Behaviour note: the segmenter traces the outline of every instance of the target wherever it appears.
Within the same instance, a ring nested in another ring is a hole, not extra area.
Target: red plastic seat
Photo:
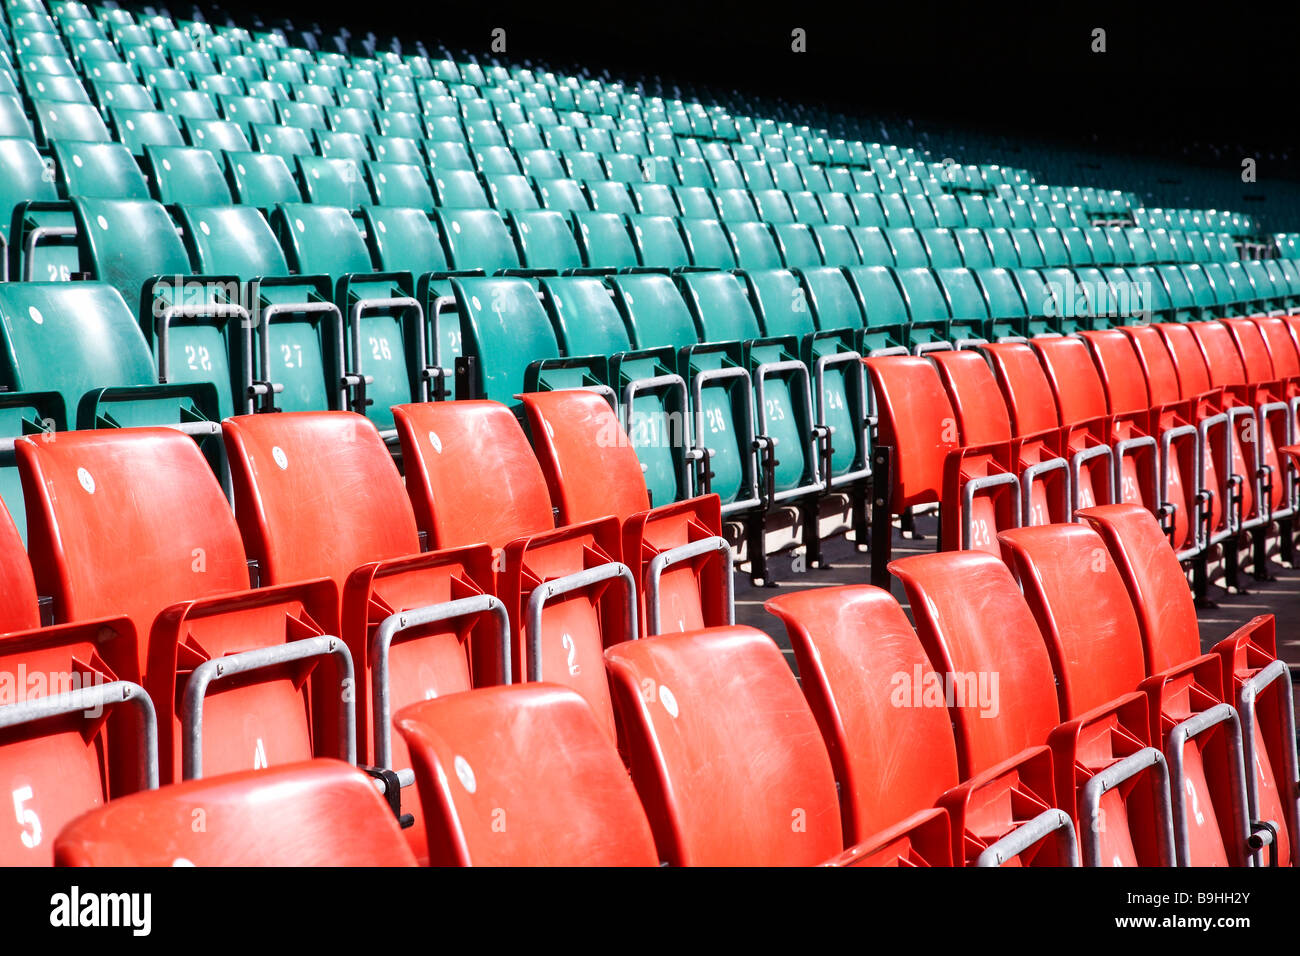
[[[1133,340],[1119,329],[1080,332],[1091,354],[1105,390],[1110,421],[1110,435],[1117,457],[1116,486],[1121,490],[1120,499],[1144,505],[1171,527],[1171,535],[1181,551],[1197,551],[1197,515],[1202,498],[1196,476],[1198,434],[1191,424],[1157,409]]]
[[[446,547],[486,540],[495,550],[496,592],[508,606],[515,680],[546,680],[571,686],[583,694],[602,717],[611,741],[616,733],[601,654],[605,647],[637,636],[635,582],[631,571],[622,564],[619,520],[613,514],[555,528],[545,478],[513,413],[504,405],[483,400],[396,406],[394,412],[408,477],[406,485],[427,532]],[[480,525],[473,520],[491,510],[494,499],[498,509]],[[540,613],[537,635],[528,618]]]
[[[1067,524],[1006,532],[1002,538],[1052,657],[1063,712],[1081,712],[1132,696],[1139,687],[1147,695],[1155,743],[1163,749],[1169,769],[1178,865],[1244,865],[1248,864],[1246,788],[1240,725],[1234,710],[1223,701],[1221,667],[1216,655],[1202,655],[1149,676],[1137,620],[1125,583],[1099,534],[1082,524]],[[1150,831],[1139,831],[1134,837],[1154,844]]]
[[[1022,522],[1029,524],[1041,524],[1068,520],[1070,515],[1068,464],[1056,450],[1057,436],[1054,429],[1038,435],[1013,435],[1009,411],[987,361],[979,352],[961,349],[932,351],[928,356],[936,365],[956,414],[964,456],[973,449],[1009,442],[1013,467],[1021,482]]]
[[[648,821],[617,752],[584,699],[568,688],[544,683],[486,688],[412,705],[399,713],[396,722],[410,749],[427,818],[428,855],[432,865],[593,866],[657,866],[658,860]]]
[[[1034,617],[1005,563],[985,553],[962,552],[914,556],[896,561],[889,568],[904,584],[924,647],[944,680],[965,688],[966,698],[977,687],[981,708],[951,705],[961,774],[969,778],[1012,758],[1022,762],[1045,744],[1050,746],[1057,798],[1077,824],[1085,865],[1172,865],[1168,787],[1162,756],[1150,746],[1146,702],[1136,694],[1095,705],[1096,696],[1081,686],[1062,700],[1073,706],[1095,704],[1087,711],[1061,710],[1052,658]],[[1164,835],[1153,848],[1141,835],[1147,833]]]
[[[171,429],[123,429],[65,433],[17,442],[18,463],[28,506],[29,547],[38,590],[53,596],[56,619],[82,622],[106,615],[126,615],[138,636],[134,668],[158,711],[160,778],[164,783],[204,773],[223,773],[321,756],[350,757],[354,745],[350,727],[340,720],[341,686],[352,668],[337,640],[337,593],[331,581],[319,580],[249,591],[245,557],[233,516],[208,463],[190,438]],[[114,663],[113,671],[125,675],[125,663]]]
[[[352,412],[300,412],[233,417],[223,424],[240,526],[249,554],[258,561],[264,582],[275,584],[311,577],[329,577],[338,586],[342,635],[356,665],[356,730],[362,762],[400,771],[410,766],[403,744],[391,731],[391,715],[407,703],[501,681],[510,661],[504,657],[505,607],[492,596],[491,554],[486,544],[422,553],[412,508],[393,460],[373,423]],[[418,807],[415,826],[408,833],[413,849],[422,854],[425,843]]]
[[[1218,519],[1211,527],[1208,542],[1212,544],[1229,541],[1250,522],[1255,513],[1255,482],[1254,454],[1247,456],[1242,442],[1244,422],[1253,418],[1253,407],[1246,401],[1241,387],[1233,389],[1226,387],[1231,379],[1244,380],[1244,375],[1234,354],[1215,364],[1220,376],[1216,382],[1193,328],[1203,322],[1189,325],[1161,324],[1155,326],[1164,341],[1173,360],[1184,400],[1193,401],[1206,462],[1212,462],[1212,470],[1206,466],[1201,488],[1215,493]],[[1230,548],[1231,560],[1235,562],[1235,548]]]
[[[1037,352],[1025,343],[1005,342],[981,346],[988,358],[1011,415],[1014,434],[1037,435],[1055,430],[1058,437],[1053,447],[1071,463],[1071,511],[1092,503],[1100,493],[1104,499],[1109,497],[1112,481],[1112,454],[1104,433],[1104,421],[1092,420],[1073,425],[1063,420],[1055,392]]]
[[[1296,805],[1298,786],[1291,679],[1285,664],[1277,660],[1272,616],[1255,619],[1211,649],[1222,661],[1222,698],[1235,706],[1242,720],[1252,821],[1271,820],[1278,824],[1278,857],[1285,865],[1297,858]],[[1079,513],[1102,537],[1128,589],[1137,617],[1150,673],[1156,673],[1201,657],[1201,644],[1193,599],[1180,565],[1150,515],[1140,509],[1119,505],[1092,509]]]
[[[722,532],[720,499],[715,493],[651,508],[639,460],[610,403],[597,393],[581,390],[563,390],[520,395],[542,470],[561,523],[572,524],[614,515],[622,526],[622,555],[637,577],[641,597],[640,614],[643,634],[690,630],[731,623],[734,618],[730,589],[731,553]]]
[[[778,648],[768,636],[751,628],[736,626],[651,637],[607,650],[606,659],[631,773],[650,822],[660,857],[673,865],[742,866],[809,865],[827,861],[844,850],[834,775],[816,722]]]
[[[861,845],[851,860],[856,864],[914,866],[972,862],[992,845],[1053,805],[1050,756],[1043,750],[1031,751],[1023,763],[1006,764],[961,785],[951,723],[941,681],[896,599],[875,587],[846,586],[791,593],[772,599],[764,606],[784,621],[799,668],[804,693],[822,731],[840,789],[843,824],[847,840]],[[1039,858],[1033,843],[1015,862],[1050,861],[1050,853]],[[951,836],[951,818],[961,825]]]
[[[389,807],[364,773],[340,761],[321,759],[264,769],[227,774],[173,785],[116,800],[71,822],[60,832],[53,848],[58,866],[415,866],[415,860]]]
[[[887,583],[886,567],[889,559],[889,530],[891,518],[917,505],[939,502],[941,510],[941,546],[947,550],[974,548],[997,552],[996,532],[1020,524],[1019,479],[1012,468],[1010,438],[966,450],[959,431],[957,414],[934,365],[927,358],[890,355],[866,359],[879,417],[874,452],[877,490],[873,497],[872,583],[881,586]]]

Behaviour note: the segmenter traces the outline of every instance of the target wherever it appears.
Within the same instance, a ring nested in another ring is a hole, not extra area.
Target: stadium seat
[[[586,866],[654,866],[659,862],[646,816],[617,753],[581,697],[566,688],[542,683],[518,687],[487,688],[413,705],[400,712],[396,721],[410,749],[423,804],[428,810],[428,857],[431,865]]]
[[[164,783],[321,756],[356,760],[349,705],[337,690],[352,679],[351,660],[337,635],[337,598],[333,583],[320,580],[248,591],[250,575],[234,518],[214,474],[192,439],[171,429],[137,429],[70,432],[17,442],[16,451],[27,504],[29,553],[38,590],[52,596],[56,622],[81,622],[111,614],[128,617],[137,636],[135,668],[158,713],[159,780]]]
[[[54,861],[61,866],[414,866],[416,862],[389,807],[365,774],[339,761],[322,759],[257,770],[213,776],[114,801],[67,824],[54,841]],[[201,814],[202,827],[196,827],[197,814]]]

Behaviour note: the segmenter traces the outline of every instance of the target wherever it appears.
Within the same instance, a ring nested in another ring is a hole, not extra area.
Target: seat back
[[[956,413],[934,366],[924,358],[894,355],[866,359],[866,365],[875,394],[878,413],[878,445],[895,448],[893,513],[916,504],[938,501],[943,491],[944,465],[947,455],[959,447]]]
[[[977,351],[963,350],[940,350],[931,354],[955,411],[959,435],[963,444],[975,446],[1008,441],[1011,437],[1010,420],[1006,405],[989,365]]]
[[[408,742],[426,818],[431,865],[584,866],[657,865],[658,859],[649,825],[619,756],[585,701],[572,690],[543,682],[518,686],[485,688],[412,705],[399,713],[396,724]]]
[[[300,412],[232,417],[223,424],[240,529],[250,556],[258,561],[264,583],[282,583],[329,576],[342,587],[351,573],[363,564],[418,554],[420,548],[415,519],[398,471],[373,423],[351,412]]]
[[[457,401],[394,406],[394,418],[401,443],[406,485],[418,527],[429,535],[429,543],[435,550],[486,541],[495,551],[518,537],[546,532],[555,526],[545,476],[517,419],[505,405],[489,401]],[[493,481],[483,480],[485,475],[495,476]]]
[[[1184,573],[1165,534],[1153,515],[1143,507],[1131,504],[1116,504],[1083,509],[1077,512],[1102,538],[1127,587],[1142,638],[1147,673],[1155,673],[1185,662],[1199,655],[1201,647],[1194,601]]]
[[[920,705],[923,693],[939,679],[902,608],[891,594],[878,588],[849,585],[788,593],[767,601],[765,607],[783,621],[798,665],[803,692],[818,722],[839,784],[846,844],[858,843],[919,811],[934,806],[944,792],[958,783],[957,756],[946,708]]]
[[[1083,340],[1072,336],[1036,338],[1032,344],[1042,363],[1055,398],[1055,402],[1063,425],[1077,425],[1105,416],[1107,412],[1106,396],[1099,373]]]
[[[1134,691],[1147,674],[1138,624],[1122,575],[1098,533],[1080,524],[1061,524],[1016,529],[999,534],[1047,645],[1058,684],[1060,711],[1066,719],[1076,717]]]
[[[822,862],[842,849],[840,817],[833,772],[817,724],[777,646],[767,635],[748,627],[720,627],[629,642],[606,651],[606,661],[633,779],[647,813],[661,857],[673,865],[807,865]]]
[[[955,551],[904,558],[890,563],[889,570],[902,581],[917,623],[917,632],[937,672],[952,689],[948,708],[955,728],[960,772],[964,779],[985,771],[1029,747],[1044,744],[1060,717],[1051,660],[1033,616],[1010,571],[997,557],[982,551]]]
[[[983,346],[983,350],[988,357],[1011,416],[1013,434],[1018,437],[1056,430],[1061,424],[1053,392],[1043,367],[1033,349],[1024,343],[998,343]]]
[[[321,759],[189,781],[118,799],[73,821],[59,834],[54,846],[55,863],[62,866],[415,866],[415,860],[390,809],[364,773],[338,760]],[[203,827],[195,827],[196,808],[202,808]]]

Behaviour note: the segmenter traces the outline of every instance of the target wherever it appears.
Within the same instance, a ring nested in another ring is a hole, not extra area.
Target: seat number
[[[42,827],[38,816],[34,810],[24,806],[27,802],[33,799],[33,791],[30,785],[13,790],[12,795],[17,822],[23,829],[21,836],[22,843],[29,849],[37,847],[41,843],[42,835]]]
[[[189,369],[194,370],[211,371],[212,367],[209,349],[205,346],[185,345],[185,351],[187,364]]]
[[[373,359],[378,360],[389,361],[393,358],[389,343],[387,338],[382,336],[369,336],[369,341]]]

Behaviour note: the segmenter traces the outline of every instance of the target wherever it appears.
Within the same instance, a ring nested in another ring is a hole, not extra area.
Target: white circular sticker
[[[659,698],[668,714],[675,719],[679,713],[679,707],[674,695],[668,687],[664,686],[660,686],[659,691]]]
[[[206,236],[210,235],[210,227],[206,221],[201,221],[199,224],[200,231]]]
[[[73,160],[73,164],[78,168],[82,168],[83,164],[83,160],[79,154],[74,154],[72,158]]]
[[[430,444],[437,453],[441,453],[442,449],[442,444],[440,438],[436,432],[430,431],[428,434],[428,439]]]
[[[296,227],[299,232],[305,232],[305,226],[303,222],[300,218],[296,218],[295,223]]]
[[[173,861],[172,866],[175,867],[197,867],[194,863],[188,859],[183,857],[178,857]]]
[[[272,448],[272,456],[274,461],[281,470],[287,470],[288,464],[287,456],[283,449],[277,445]]]
[[[455,771],[460,781],[466,790],[471,794],[475,793],[477,785],[476,778],[472,768],[466,759],[460,755],[456,755],[453,762]]]
[[[78,480],[85,491],[91,495],[95,492],[96,486],[93,477],[85,467],[78,469],[77,474]]]
[[[455,220],[452,220],[451,225],[453,232],[459,234],[461,231],[461,227],[459,222]]]
[[[34,306],[31,307],[29,307],[29,315],[33,322],[39,325],[44,323],[43,314]]]
[[[109,227],[107,219],[103,215],[99,215],[97,218],[97,224],[101,230],[107,231]]]

